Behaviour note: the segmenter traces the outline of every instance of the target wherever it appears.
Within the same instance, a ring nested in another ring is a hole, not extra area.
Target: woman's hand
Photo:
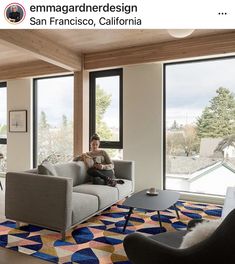
[[[102,170],[103,167],[102,164],[94,164],[94,168],[97,169]]]

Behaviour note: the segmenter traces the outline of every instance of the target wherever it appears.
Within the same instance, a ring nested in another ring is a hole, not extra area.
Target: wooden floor
[[[16,252],[12,250],[7,249],[0,247],[0,264],[44,264],[49,262],[45,261],[39,259],[35,257],[27,256],[28,255],[22,253]],[[5,180],[4,178],[0,178],[0,180],[3,186],[4,190],[0,190],[0,222],[2,222],[7,219],[5,219],[5,194]]]

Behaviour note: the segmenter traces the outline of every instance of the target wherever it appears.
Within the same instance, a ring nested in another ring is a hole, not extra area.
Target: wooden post
[[[83,151],[83,71],[79,71],[81,72],[74,72],[74,142],[74,156],[76,156],[82,153]]]

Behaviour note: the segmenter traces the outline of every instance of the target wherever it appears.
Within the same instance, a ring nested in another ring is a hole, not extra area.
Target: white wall
[[[31,120],[31,116],[32,80],[28,79],[20,79],[18,80],[11,80],[7,81],[7,110],[27,110],[27,119],[28,129],[27,133],[18,133],[8,132],[7,137],[7,171],[16,171],[25,170],[31,168],[32,162],[32,144],[31,135],[32,137],[31,128],[32,127]]]
[[[124,146],[123,155],[125,160],[135,160],[135,175],[136,179],[135,184],[135,191],[142,190],[145,188],[155,187],[162,188],[162,156],[162,133],[161,129],[162,117],[162,64],[144,64],[124,67],[123,72],[123,114],[124,118],[123,123],[123,134]]]

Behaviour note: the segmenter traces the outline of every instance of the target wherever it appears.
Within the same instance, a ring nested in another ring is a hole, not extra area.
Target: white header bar
[[[235,28],[235,0],[145,0],[71,0],[67,1],[63,0],[17,0],[13,1],[5,0],[0,0],[0,29],[63,29],[110,29],[114,28],[121,29],[176,29],[185,28],[200,29],[204,28],[217,29],[230,29]]]

